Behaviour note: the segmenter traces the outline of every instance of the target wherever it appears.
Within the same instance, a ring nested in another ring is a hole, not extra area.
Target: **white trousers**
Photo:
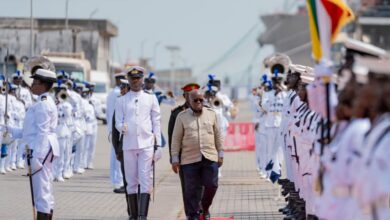
[[[67,168],[69,169],[70,164],[71,148],[70,139],[68,138],[58,138],[59,148],[60,149],[59,156],[54,162],[53,165],[53,173],[54,177],[59,177],[63,175]]]
[[[75,154],[73,170],[76,171],[79,169],[84,169],[85,167],[85,135],[83,135],[76,144],[76,150]]]
[[[125,176],[127,184],[127,194],[133,194],[138,192],[138,184],[140,186],[141,193],[151,193],[152,189],[152,163],[154,150],[153,147],[148,147],[143,149],[129,150],[124,150],[124,162]]]
[[[116,158],[115,150],[114,150],[112,145],[109,147],[111,147],[110,166],[110,178],[111,182],[114,186],[115,187],[124,185],[123,180],[123,175],[122,175],[120,163]]]
[[[18,142],[20,141],[16,140],[15,141],[8,145],[8,155],[6,160],[6,164],[5,167],[11,168],[11,166],[16,165],[16,159]]]
[[[33,190],[35,204],[37,211],[44,213],[50,213],[51,210],[54,209],[54,201],[52,181],[53,180],[52,173],[52,163],[53,155],[54,154],[50,153],[47,158],[41,170],[37,172],[32,176]],[[43,163],[44,158],[39,158],[39,162]]]
[[[68,174],[72,173],[72,166],[71,162],[72,158],[72,153],[73,141],[72,137],[70,137],[66,139],[66,145],[63,152],[64,152],[64,155],[63,174],[67,173]]]
[[[26,149],[25,151],[25,149],[26,145],[21,142],[23,141],[18,141],[18,145],[17,149],[18,148],[17,152],[16,159],[17,164],[21,165],[25,163],[24,157]]]
[[[255,131],[255,144],[256,162],[257,168],[258,168],[264,172],[265,172],[265,167],[268,162],[267,160],[269,160],[266,158],[270,158],[266,155],[268,155],[267,148],[267,137],[264,132]]]
[[[306,175],[302,177],[302,195],[306,202],[305,209],[306,207],[306,214],[315,214],[316,212],[315,205],[315,194],[313,186],[313,175]]]
[[[282,151],[281,151],[278,138],[280,138],[279,132],[279,128],[277,127],[268,127],[267,129],[266,127],[267,143],[267,157],[266,164],[267,164],[271,161],[271,159],[274,164],[272,170],[273,171],[280,174],[281,170],[280,162],[281,164],[283,159]],[[271,169],[269,172],[270,173]]]
[[[287,134],[283,134],[281,144],[282,142],[282,148],[284,157],[286,174],[286,178],[293,182],[294,182],[293,163],[291,155],[292,155],[291,149],[294,147],[290,136]],[[291,148],[287,147],[290,146]]]
[[[86,139],[85,143],[86,149],[86,166],[88,167],[92,165],[93,164],[94,154],[95,156],[96,143],[97,135],[97,131],[90,135],[86,135]]]

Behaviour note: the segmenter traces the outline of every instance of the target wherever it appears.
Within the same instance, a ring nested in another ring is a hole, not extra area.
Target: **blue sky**
[[[119,28],[119,36],[112,41],[112,58],[122,63],[140,57],[142,41],[144,46],[143,53],[145,57],[153,58],[153,49],[157,42],[161,42],[157,49],[157,68],[169,68],[171,58],[164,46],[169,45],[176,45],[180,47],[180,66],[189,66],[193,68],[195,74],[205,74],[205,70],[243,37],[251,28],[257,24],[255,29],[226,60],[215,68],[209,71],[219,76],[227,74],[235,77],[242,74],[252,63],[253,67],[252,72],[256,78],[261,78],[257,74],[260,70],[261,58],[272,52],[272,48],[267,47],[260,51],[254,60],[253,56],[259,48],[256,42],[259,33],[264,30],[259,18],[260,14],[264,14],[283,11],[284,0],[153,0],[69,0],[69,18],[88,18],[93,11],[97,11],[92,18],[108,19]],[[65,17],[65,0],[34,0],[34,17],[54,17],[58,18]],[[30,0],[0,0],[1,6],[0,16],[28,17],[30,13]]]

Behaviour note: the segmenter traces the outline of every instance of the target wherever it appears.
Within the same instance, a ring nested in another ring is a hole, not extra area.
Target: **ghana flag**
[[[330,53],[331,45],[335,40],[337,35],[340,31],[342,27],[354,19],[354,15],[352,11],[346,3],[342,0],[306,0],[309,18],[309,22],[310,32],[312,43],[312,54],[315,61],[319,62],[322,58],[330,60]]]

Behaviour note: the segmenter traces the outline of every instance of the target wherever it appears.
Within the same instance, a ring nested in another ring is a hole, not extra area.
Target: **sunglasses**
[[[201,98],[197,99],[193,99],[194,102],[197,103],[195,102],[199,102],[203,103],[204,99],[199,99]]]

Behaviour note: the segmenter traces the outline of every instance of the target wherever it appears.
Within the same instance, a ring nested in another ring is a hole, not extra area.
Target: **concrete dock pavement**
[[[95,170],[88,170],[82,175],[75,174],[71,179],[62,183],[54,182],[54,190],[55,202],[54,219],[61,219],[65,220],[74,219],[117,219],[123,220],[127,218],[125,194],[114,194],[109,178],[109,166],[110,150],[105,126],[99,124],[99,131],[94,166]],[[211,208],[212,217],[234,217],[234,219],[282,219],[282,215],[278,213],[277,209],[283,205],[275,199],[278,193],[278,187],[260,178],[255,169],[255,159],[254,152],[226,152],[218,191]],[[169,162],[168,148],[163,148],[163,157],[156,165],[156,183],[155,200],[150,203],[149,220],[173,220],[185,218],[179,179],[178,175],[173,173]],[[27,170],[17,170],[0,176],[0,219],[11,220],[32,219],[32,212],[30,192],[28,179],[25,175]],[[163,129],[166,129],[167,121],[169,117],[169,110],[163,108]]]

